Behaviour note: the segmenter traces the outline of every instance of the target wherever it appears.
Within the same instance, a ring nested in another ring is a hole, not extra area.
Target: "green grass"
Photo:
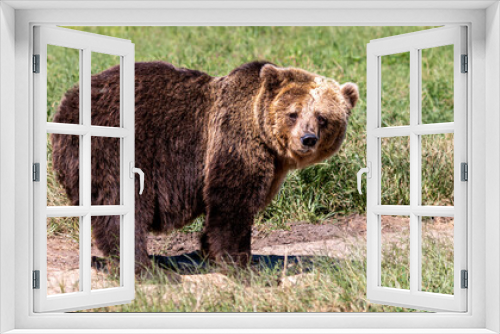
[[[266,267],[258,269],[236,269],[232,267],[223,275],[215,273],[216,269],[212,267],[197,270],[194,274],[181,279],[174,273],[162,269],[153,272],[152,279],[136,282],[136,298],[129,304],[91,309],[83,312],[418,312],[417,310],[371,303],[366,297],[366,244],[361,242],[348,245],[351,250],[348,259],[319,258],[315,260],[312,270],[303,270],[312,267],[305,264],[294,266],[287,265],[287,270],[283,271],[284,263],[280,262],[274,267]],[[453,268],[448,266],[454,254],[449,252],[451,239],[425,238],[423,246],[424,262],[423,279],[424,289],[430,292],[453,293]],[[408,268],[408,250],[388,243],[383,249],[382,276],[382,285],[409,289],[409,276],[402,274],[401,268]],[[400,241],[408,246],[408,233],[403,233],[404,237]],[[112,280],[108,286],[116,286],[117,282]]]
[[[245,270],[231,270],[221,285],[214,282],[214,274],[204,276],[193,283],[178,283],[169,278],[168,274],[161,272],[155,276],[155,280],[136,285],[136,298],[129,304],[88,310],[92,312],[394,312],[415,311],[409,309],[373,304],[366,299],[366,288],[365,262],[346,262],[338,263],[331,260],[319,260],[312,271],[298,276],[283,279],[282,267],[257,271]],[[216,279],[222,279],[219,275]]]

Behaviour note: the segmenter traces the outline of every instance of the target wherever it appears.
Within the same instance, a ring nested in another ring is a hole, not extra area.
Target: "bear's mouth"
[[[295,149],[294,152],[299,155],[302,156],[306,156],[311,155],[314,151],[314,149],[310,148],[303,148],[299,149]]]

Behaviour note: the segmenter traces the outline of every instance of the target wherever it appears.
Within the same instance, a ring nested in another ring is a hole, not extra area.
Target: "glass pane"
[[[425,135],[421,136],[422,158],[422,205],[454,206],[454,136],[452,132],[448,134],[443,134]]]
[[[47,45],[47,122],[79,124],[79,96],[78,92],[80,63],[80,50],[57,46]],[[58,113],[59,107],[64,100],[64,113]],[[73,93],[67,92],[73,88]]]
[[[410,56],[409,52],[403,53],[381,56],[381,123],[383,127],[388,126],[410,125]]]
[[[91,192],[91,205],[120,205],[120,142],[121,138],[97,137],[92,137],[91,142],[92,158],[91,156],[92,164],[91,173],[92,177]]]
[[[80,254],[79,235],[80,217],[59,217],[57,218],[47,218],[47,294],[51,295],[74,292],[80,291]]]
[[[80,188],[79,183],[79,144],[80,140],[79,136],[73,135],[47,134],[47,206],[62,206],[79,205]]]
[[[410,205],[410,141],[409,137],[390,137],[388,138],[381,138],[381,205]]]
[[[91,61],[91,71],[92,75],[91,88],[91,93],[92,97],[91,104],[91,124],[101,126],[116,127],[120,127],[120,69],[118,65],[120,64],[120,57],[118,56],[92,52]]]
[[[454,47],[452,45],[421,50],[421,71],[422,75],[421,82],[422,88],[421,97],[422,123],[426,124],[430,123],[453,122],[454,118]]]
[[[410,218],[407,216],[381,216],[381,286],[403,289],[410,289]]]
[[[422,235],[422,254],[421,267],[422,271],[421,288],[422,291],[448,294],[453,294],[454,286],[454,219],[450,217],[421,217]]]
[[[120,273],[119,260],[121,221],[121,216],[93,216],[91,220],[92,229],[91,248],[92,259],[91,280],[91,289],[94,290],[116,287],[120,286]]]

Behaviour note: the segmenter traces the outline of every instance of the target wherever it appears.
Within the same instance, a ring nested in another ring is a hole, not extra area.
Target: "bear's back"
[[[190,118],[201,111],[207,109],[210,102],[209,90],[208,83],[213,79],[209,75],[200,71],[181,68],[178,68],[168,63],[158,61],[154,62],[136,63],[135,70],[135,95],[136,113],[148,112],[147,116],[141,118],[153,121],[152,117],[158,116],[163,120],[168,119],[169,122],[175,122],[178,120],[186,121],[186,117]],[[150,115],[153,111],[158,115]]]
[[[196,79],[209,80],[212,78],[209,75],[203,72],[196,70],[183,68],[179,68],[169,63],[161,61],[153,61],[151,62],[139,62],[135,63],[135,71],[136,79],[139,77],[147,77],[160,76],[164,78],[168,78],[173,81]],[[110,69],[110,70],[115,69],[115,67]]]

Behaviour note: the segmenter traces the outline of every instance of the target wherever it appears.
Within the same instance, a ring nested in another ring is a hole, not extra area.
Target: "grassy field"
[[[312,167],[291,173],[274,201],[257,218],[256,223],[270,229],[286,228],[289,221],[303,221],[315,223],[353,213],[365,213],[366,197],[357,193],[356,172],[366,164],[366,45],[371,40],[425,29],[421,27],[75,27],[71,28],[131,40],[135,43],[136,61],[164,60],[177,66],[200,70],[215,76],[225,75],[243,63],[263,58],[280,66],[294,66],[334,79],[340,83],[351,81],[359,84],[360,100],[352,114],[345,142],[340,152],[329,160]],[[160,276],[157,295],[179,296],[167,303],[151,301],[149,295],[138,288],[138,297],[131,305],[108,308],[104,310],[125,312],[138,311],[267,311],[403,311],[403,309],[369,305],[365,298],[365,262],[364,251],[353,248],[353,259],[340,264],[341,270],[335,270],[330,263],[320,265],[290,294],[288,288],[276,285],[275,273],[250,277],[255,281],[251,290],[239,283],[231,284],[229,289],[203,288],[211,291],[208,299],[200,300],[195,292],[185,291]],[[422,119],[424,123],[453,121],[453,103],[452,48],[442,47],[437,49],[422,51]],[[422,201],[428,205],[453,205],[453,135],[434,135],[422,137]],[[407,53],[382,57],[382,126],[409,125],[409,58]],[[409,148],[407,138],[390,138],[382,142],[382,198],[383,204],[409,204]],[[51,46],[48,62],[48,122],[52,118],[65,91],[78,82],[78,52]],[[48,144],[48,205],[68,205],[63,191],[56,181],[51,167],[51,148]],[[53,219],[48,222],[50,232],[77,237],[73,220]],[[431,243],[428,253],[434,255],[436,269],[449,271],[450,254]],[[104,55],[93,55],[92,72],[96,73],[118,63],[116,58]],[[398,268],[408,263],[402,260],[401,264],[391,269],[389,273],[405,284]],[[198,219],[184,231],[197,231],[201,229],[202,219]]]
[[[136,283],[136,298],[129,304],[93,309],[84,312],[417,312],[417,310],[371,303],[366,297],[366,243],[363,238],[345,241],[350,251],[348,258],[316,257],[312,263],[302,262],[296,266],[292,260],[278,262],[275,266],[255,267],[249,270],[234,269],[230,266],[229,272],[223,275],[217,273],[217,269],[210,267],[196,270],[191,275],[180,277],[171,271],[159,270],[151,275],[152,279]],[[431,225],[425,225],[431,221],[424,221],[423,230],[424,234],[422,248],[423,254],[422,291],[453,294],[453,252],[449,252],[452,240],[445,232],[439,237],[430,237],[426,234],[435,228]],[[409,289],[409,229],[403,229],[394,242],[384,242],[382,248],[381,280],[382,286]],[[111,286],[116,286],[116,282],[107,282]]]
[[[416,310],[370,303],[366,298],[366,275],[365,248],[352,245],[353,249],[352,258],[348,261],[341,261],[331,258],[320,258],[314,261],[314,269],[301,273],[302,266],[285,271],[283,262],[275,267],[256,270],[242,270],[231,268],[228,274],[223,275],[210,273],[210,270],[199,270],[196,274],[209,274],[198,280],[195,275],[180,283],[162,269],[154,275],[155,279],[136,284],[136,298],[129,304],[87,310],[93,312],[415,312]],[[395,269],[390,277],[399,276]]]
[[[351,81],[358,84],[360,91],[360,100],[351,117],[346,139],[340,152],[329,160],[315,166],[291,173],[274,201],[257,219],[257,223],[284,227],[287,221],[307,221],[313,223],[339,215],[365,212],[366,197],[356,192],[356,172],[365,165],[366,145],[366,45],[370,40],[424,29],[416,27],[160,27],[72,27],[80,30],[132,40],[136,44],[136,61],[165,60],[177,66],[201,70],[215,76],[225,75],[241,64],[258,59],[265,59],[282,66],[295,66],[332,78],[341,83]],[[422,117],[424,123],[453,121],[453,106],[452,47],[443,47],[423,51],[422,75]],[[452,142],[450,136],[435,136],[432,141],[426,140],[422,148],[423,162],[423,198],[427,204],[453,205]],[[382,125],[403,125],[409,123],[409,58],[407,53],[382,57],[383,88],[382,93]],[[383,150],[382,160],[384,179],[383,204],[409,204],[409,147],[399,138],[394,138]],[[78,51],[51,46],[49,57],[48,84],[49,90],[47,119],[51,120],[65,91],[78,81]],[[96,73],[117,63],[116,57],[93,53],[92,72]],[[49,190],[49,196],[57,201],[62,190],[54,183]],[[201,219],[188,229],[197,230],[201,225]]]

